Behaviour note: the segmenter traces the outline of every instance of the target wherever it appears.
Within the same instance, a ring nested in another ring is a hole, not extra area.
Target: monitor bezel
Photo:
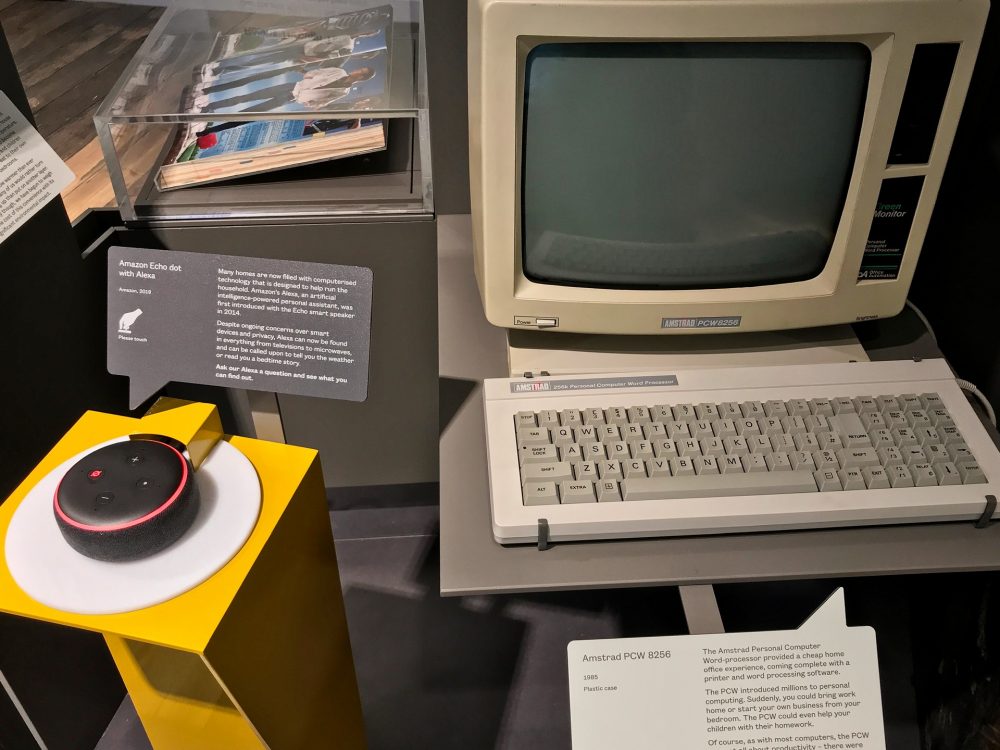
[[[477,274],[487,319],[503,327],[533,327],[532,318],[557,319],[555,330],[591,333],[675,333],[691,331],[660,328],[660,318],[676,315],[739,318],[739,330],[770,330],[823,325],[894,315],[903,306],[964,99],[988,10],[988,0],[848,0],[805,0],[793,4],[752,0],[723,4],[710,0],[645,2],[534,0],[476,0],[470,8],[470,127],[473,227]],[[528,51],[539,43],[574,40],[589,41],[844,41],[865,43],[872,55],[864,114],[847,196],[831,252],[823,271],[813,279],[770,285],[702,290],[630,290],[534,283],[521,272],[520,149],[525,59]],[[930,159],[925,165],[885,166],[915,44],[931,42],[959,42],[960,49]],[[923,175],[923,192],[915,212],[903,261],[896,280],[858,280],[857,276],[882,179]]]

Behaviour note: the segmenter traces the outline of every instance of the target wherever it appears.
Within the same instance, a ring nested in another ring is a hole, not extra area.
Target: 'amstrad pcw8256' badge
[[[843,592],[841,588],[797,630],[744,633],[574,641],[568,647],[573,749],[578,750],[625,748],[632,750],[750,748],[765,750],[885,750],[875,632],[869,627],[846,627]]]

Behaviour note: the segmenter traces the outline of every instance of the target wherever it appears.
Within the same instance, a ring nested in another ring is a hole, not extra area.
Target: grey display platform
[[[450,216],[439,219],[439,292],[441,403],[458,405],[442,434],[440,446],[441,593],[445,595],[801,579],[916,573],[1000,570],[1000,522],[979,530],[970,523],[935,524],[558,544],[543,552],[530,545],[502,547],[492,539],[481,385],[485,377],[507,377],[504,332],[490,325],[483,315],[473,273],[470,226],[466,217]],[[896,318],[854,327],[871,360],[942,356],[922,324],[908,309]]]

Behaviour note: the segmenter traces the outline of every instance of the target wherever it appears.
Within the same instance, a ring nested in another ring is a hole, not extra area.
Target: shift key
[[[684,476],[624,479],[621,484],[624,501],[728,496],[818,492],[812,471],[783,471],[776,472],[732,473],[712,475]]]
[[[556,482],[573,479],[572,467],[570,462],[554,462],[550,463],[528,463],[522,466],[522,482],[545,482],[552,481]]]

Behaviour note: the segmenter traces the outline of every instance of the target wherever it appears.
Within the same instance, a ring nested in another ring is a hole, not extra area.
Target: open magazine
[[[362,111],[382,107],[388,94],[392,7],[384,6],[290,26],[253,30],[217,36],[209,59],[195,71],[195,79],[185,96],[185,112],[219,116],[218,120],[181,126],[156,178],[161,191],[383,150],[386,146],[386,129],[384,121],[367,119],[226,120],[226,115],[267,112],[308,113],[332,107]]]

